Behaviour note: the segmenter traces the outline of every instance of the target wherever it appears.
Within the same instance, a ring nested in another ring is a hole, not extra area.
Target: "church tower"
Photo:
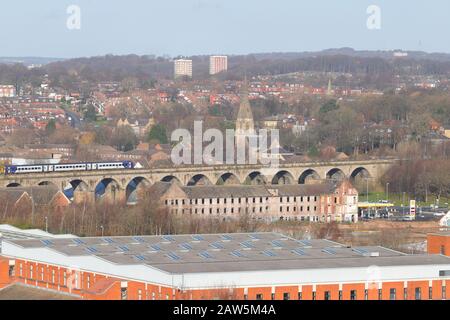
[[[235,140],[236,153],[238,164],[255,164],[258,156],[258,143],[253,116],[248,96],[248,85],[246,80],[245,80],[240,97],[240,105],[236,121]]]
[[[247,81],[245,81],[240,97],[240,105],[237,117],[236,124],[236,136],[245,135],[255,135],[255,129],[253,115],[251,109],[250,103],[248,97],[248,88]]]

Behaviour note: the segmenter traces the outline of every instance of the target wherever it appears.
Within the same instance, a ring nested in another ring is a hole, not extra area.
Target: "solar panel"
[[[199,254],[202,258],[207,259],[213,259],[213,257],[209,252],[205,251],[201,252]]]
[[[124,246],[118,246],[118,248],[124,252],[128,252],[129,250],[129,248],[127,246],[123,245]]]
[[[171,260],[176,261],[180,260],[181,258],[179,256],[172,252],[169,252],[167,255]]]
[[[193,235],[192,238],[196,241],[203,241],[204,239],[204,237],[200,235]]]
[[[294,250],[293,248],[292,253],[296,254],[300,256],[306,255],[306,254],[302,249],[298,248],[295,249]]]
[[[231,241],[232,239],[232,237],[228,235],[221,235],[222,240]]]
[[[269,250],[266,250],[262,251],[263,254],[269,257],[275,257],[276,255],[275,253]]]
[[[107,243],[112,244],[110,243],[114,243],[114,240],[111,238],[103,238],[102,240],[106,242]]]
[[[260,238],[260,235],[256,234],[250,234],[249,237],[254,240],[260,240],[261,236]]]
[[[323,250],[322,248],[322,252],[332,255],[335,255],[336,253],[337,252],[332,249],[328,248],[324,248]]]

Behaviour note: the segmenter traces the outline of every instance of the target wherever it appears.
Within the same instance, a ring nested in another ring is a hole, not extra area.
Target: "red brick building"
[[[381,247],[362,247],[352,248],[327,240],[298,240],[275,233],[249,233],[244,234],[189,235],[82,238],[77,237],[60,239],[48,238],[29,240],[7,239],[2,241],[0,264],[0,287],[17,282],[40,288],[62,292],[85,299],[133,299],[137,300],[208,299],[279,300],[446,300],[450,293],[450,258],[442,255],[409,255]]]

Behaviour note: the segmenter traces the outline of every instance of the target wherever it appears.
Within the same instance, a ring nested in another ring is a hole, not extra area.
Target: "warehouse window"
[[[63,286],[67,286],[67,275],[66,271],[64,271],[63,276]]]
[[[441,255],[446,255],[445,252],[445,246],[443,245],[441,245],[440,250]]]
[[[316,300],[316,293],[317,292],[313,291],[312,296],[312,300]]]
[[[407,288],[404,288],[404,300],[407,300],[408,298],[408,292]]]
[[[433,295],[432,288],[433,287],[429,287],[429,300],[432,300]]]
[[[21,262],[20,264],[19,271],[20,269],[19,273],[22,278],[23,274],[23,266]]]
[[[331,296],[330,291],[325,291],[324,296],[324,300],[330,300],[331,298]]]
[[[138,300],[142,300],[142,290],[140,289],[138,289]]]
[[[366,288],[365,293],[365,300],[368,300],[368,291]]]
[[[415,300],[421,300],[421,288],[419,287],[417,288],[415,288]]]
[[[382,289],[379,289],[378,292],[378,300],[382,300]]]
[[[356,300],[357,294],[356,290],[351,290],[350,293],[350,300]]]
[[[390,291],[390,300],[396,300],[396,290],[395,288],[391,288]]]
[[[442,299],[445,300],[446,300],[446,286],[442,286]]]
[[[263,295],[261,294],[256,294],[256,300],[263,300]]]
[[[271,300],[275,300],[275,295],[273,292],[271,295]]]
[[[121,300],[127,300],[127,289],[128,288],[125,287],[121,288]]]
[[[34,266],[30,265],[30,279],[33,279],[33,267]]]
[[[298,300],[302,300],[302,292],[298,292]]]
[[[90,275],[87,275],[87,287],[89,290],[91,282]]]
[[[339,290],[339,300],[342,300],[343,296],[343,294],[342,290]]]
[[[283,300],[290,300],[290,293],[283,293]]]

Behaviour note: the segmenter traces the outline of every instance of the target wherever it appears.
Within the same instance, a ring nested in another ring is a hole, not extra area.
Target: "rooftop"
[[[92,256],[115,265],[145,265],[169,273],[235,272],[269,270],[309,269],[320,268],[365,267],[373,265],[386,266],[449,264],[450,258],[442,256],[424,255],[408,255],[382,247],[373,246],[352,248],[327,240],[298,240],[275,233],[228,234],[153,236],[72,238],[58,239],[33,239],[29,240],[11,239],[7,241],[25,249],[44,248],[69,257],[87,257]]]

